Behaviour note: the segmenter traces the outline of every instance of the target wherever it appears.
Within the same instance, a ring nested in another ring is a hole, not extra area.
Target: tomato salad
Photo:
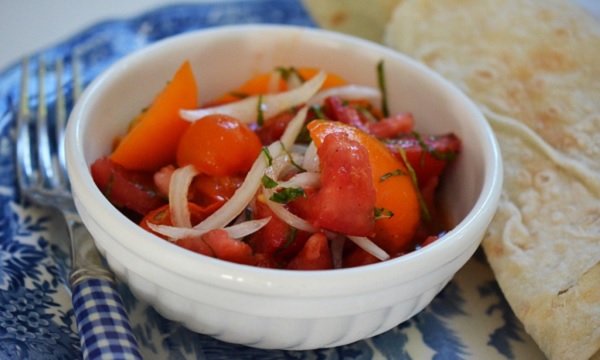
[[[153,102],[132,121],[126,134],[115,140],[112,153],[95,161],[91,166],[91,173],[97,185],[111,203],[143,228],[177,245],[195,252],[227,261],[269,268],[307,270],[335,269],[371,264],[403,255],[438,239],[446,229],[435,200],[435,192],[442,174],[460,150],[460,141],[454,134],[428,135],[415,132],[413,116],[409,113],[389,115],[382,62],[377,69],[379,88],[351,85],[337,75],[310,68],[280,68],[254,77],[236,89],[202,106],[198,102],[197,85],[189,62],[185,62]]]

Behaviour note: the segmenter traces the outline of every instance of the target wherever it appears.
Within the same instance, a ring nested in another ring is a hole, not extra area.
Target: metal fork
[[[33,117],[29,104],[29,59],[24,59],[22,67],[22,81],[17,128],[16,155],[17,177],[21,200],[27,199],[41,206],[56,209],[63,215],[70,238],[72,264],[70,278],[72,298],[84,359],[142,359],[139,349],[120,296],[116,289],[114,276],[104,265],[89,233],[82,223],[75,209],[67,176],[64,149],[65,126],[68,118],[65,91],[62,81],[63,69],[63,60],[58,60],[55,65],[56,81],[56,92],[54,122],[50,121],[45,89],[46,75],[46,65],[41,58],[38,63],[38,89],[37,108]],[[76,100],[81,90],[76,58],[71,61],[73,72],[73,104]]]

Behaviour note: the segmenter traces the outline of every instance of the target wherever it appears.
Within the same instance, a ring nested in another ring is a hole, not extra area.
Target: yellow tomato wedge
[[[112,161],[130,170],[157,170],[164,166],[175,162],[177,146],[182,135],[191,124],[179,117],[179,109],[189,109],[198,107],[198,96],[197,87],[190,63],[186,61],[179,69],[173,78],[157,96],[148,109],[139,115],[129,131],[120,141],[110,157]]]

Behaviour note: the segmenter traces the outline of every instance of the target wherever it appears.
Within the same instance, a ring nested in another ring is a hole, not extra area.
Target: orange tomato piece
[[[355,127],[336,122],[321,120],[315,120],[306,125],[316,146],[319,147],[328,134],[341,132],[347,134],[349,138],[359,142],[367,148],[376,195],[375,207],[393,213],[393,216],[376,219],[374,242],[389,254],[396,254],[411,243],[420,222],[421,216],[417,192],[404,164],[387,149],[384,144],[374,137]]]
[[[173,78],[157,96],[148,109],[139,116],[130,130],[121,140],[110,157],[112,161],[130,170],[156,170],[175,161],[175,156],[180,137],[191,124],[179,117],[179,110],[183,108],[198,108],[198,94],[195,80],[190,63],[186,61],[179,69]]]
[[[236,119],[227,115],[216,114],[207,116],[195,122],[186,130],[182,136],[177,149],[177,165],[182,167],[192,163],[200,172],[213,176],[230,176],[245,173],[249,170],[261,151],[262,143],[256,134],[247,126]]]

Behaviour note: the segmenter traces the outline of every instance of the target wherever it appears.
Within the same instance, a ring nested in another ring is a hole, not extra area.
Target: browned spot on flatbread
[[[504,247],[499,245],[494,244],[494,245],[489,247],[488,251],[492,252],[494,255],[495,256],[499,257],[503,255],[504,253]]]
[[[516,79],[522,82],[526,82],[530,80],[533,77],[534,73],[531,68],[530,66],[519,66],[517,67],[516,67],[514,75]]]
[[[542,21],[547,23],[551,22],[554,18],[554,14],[551,10],[547,9],[540,9],[536,14],[537,18]]]
[[[554,30],[554,34],[558,37],[567,38],[570,34],[568,29],[562,28],[558,28]]]
[[[333,26],[341,26],[348,20],[349,16],[347,12],[343,11],[338,11],[333,14],[330,18],[330,24]]]
[[[567,55],[557,50],[546,47],[542,47],[530,53],[530,57],[532,62],[537,69],[544,70],[554,72],[565,72],[569,71],[574,70],[573,62],[568,59]]]

